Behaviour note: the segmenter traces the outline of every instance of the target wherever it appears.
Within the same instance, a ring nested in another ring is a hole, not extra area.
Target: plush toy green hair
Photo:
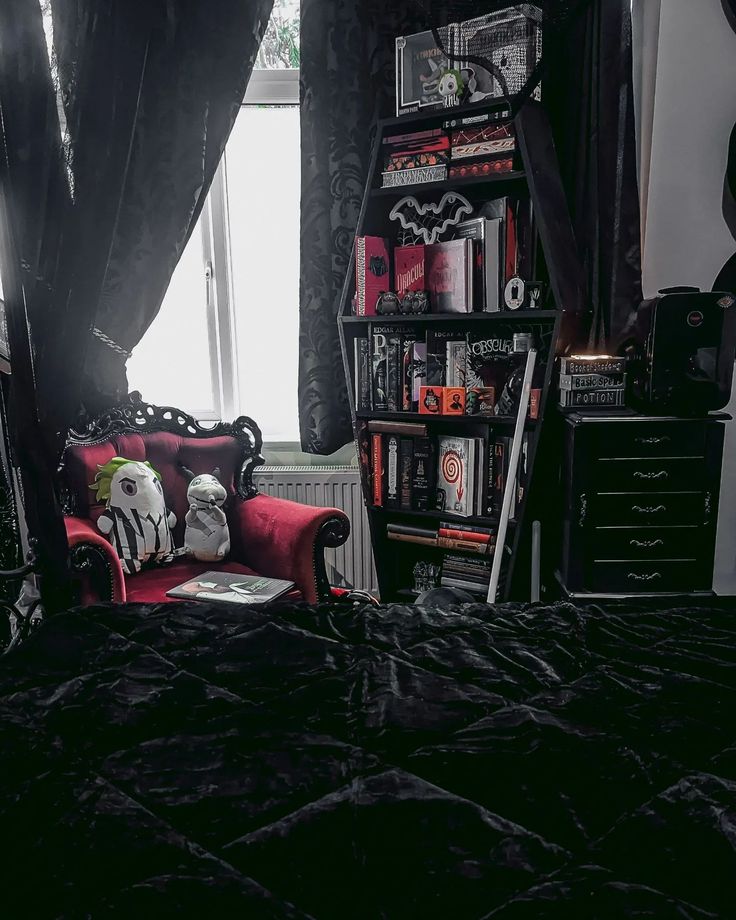
[[[98,502],[105,503],[109,501],[111,494],[110,490],[112,478],[121,466],[131,462],[130,459],[115,456],[106,463],[98,465],[98,471],[95,477],[94,483],[90,484],[89,488],[96,491],[96,497]],[[161,481],[161,476],[149,461],[138,461],[149,467],[158,480]]]

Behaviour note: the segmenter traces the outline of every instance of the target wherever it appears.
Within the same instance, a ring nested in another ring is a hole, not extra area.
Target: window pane
[[[160,311],[127,363],[129,390],[141,390],[144,400],[159,405],[170,405],[201,417],[212,416],[215,406],[210,365],[201,223],[199,221],[175,270]]]
[[[270,19],[255,64],[255,69],[273,69],[300,68],[299,20],[299,0],[275,0]]]
[[[297,401],[298,339],[300,164],[299,107],[266,107],[243,106],[240,111],[226,150],[227,185],[237,350],[240,388],[240,412],[255,418],[267,440],[298,441],[298,405]]]

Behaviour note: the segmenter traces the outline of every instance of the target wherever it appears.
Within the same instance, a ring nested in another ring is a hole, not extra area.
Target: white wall
[[[644,295],[652,296],[662,287],[687,283],[709,291],[724,261],[736,250],[736,244],[722,216],[722,198],[729,137],[736,119],[736,35],[726,20],[720,0],[661,0],[658,26],[656,83],[651,128],[651,148],[648,189],[643,189],[646,200],[646,224],[642,257]],[[717,593],[736,594],[736,422],[727,423],[714,586]],[[641,21],[641,12],[651,0],[634,0],[634,19]],[[736,416],[736,393],[728,410]],[[651,49],[651,37],[643,42]]]

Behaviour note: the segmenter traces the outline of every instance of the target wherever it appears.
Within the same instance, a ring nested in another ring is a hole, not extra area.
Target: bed
[[[4,843],[0,871],[3,917],[80,917],[459,918],[733,917],[736,825],[736,621],[728,606],[660,611],[643,608],[504,605],[435,610],[418,607],[292,606],[250,609],[179,603],[96,607],[61,613],[0,662],[0,832]]]

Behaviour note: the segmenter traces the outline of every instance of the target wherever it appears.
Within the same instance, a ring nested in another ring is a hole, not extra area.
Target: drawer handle
[[[664,545],[662,539],[648,540],[643,540],[631,539],[628,545],[640,548],[655,548],[653,547]]]
[[[662,577],[660,572],[653,572],[648,574],[628,573],[627,578],[631,580],[642,582],[650,582],[657,579]]]
[[[638,470],[633,473],[633,477],[636,478],[646,480],[658,480],[663,478],[667,479],[669,475],[666,470],[661,470],[657,472],[643,472]]]
[[[635,442],[645,445],[653,445],[662,444],[670,441],[670,437],[665,435],[661,436],[637,437]]]
[[[667,510],[665,505],[660,504],[656,506],[644,506],[634,505],[631,510],[644,514],[654,514],[663,511]]]

